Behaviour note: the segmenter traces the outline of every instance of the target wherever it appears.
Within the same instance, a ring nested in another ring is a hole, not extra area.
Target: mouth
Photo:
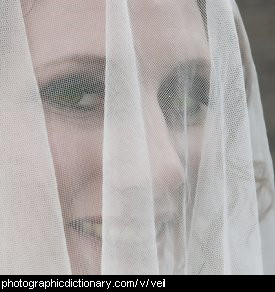
[[[79,218],[72,220],[66,224],[68,227],[75,232],[80,236],[89,240],[95,240],[101,243],[102,241],[102,217],[82,217],[84,218]],[[156,239],[159,240],[164,232],[169,228],[173,228],[175,224],[175,217],[168,213],[166,213],[159,217],[157,215],[155,225],[156,229]]]
[[[85,217],[81,218],[78,218],[70,221],[67,225],[69,228],[76,232],[83,237],[90,239],[94,239],[100,241],[102,241],[102,217]]]

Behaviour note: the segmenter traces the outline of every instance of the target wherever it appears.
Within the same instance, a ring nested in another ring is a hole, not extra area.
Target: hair
[[[241,52],[241,56],[243,68],[245,88],[247,98],[248,112],[252,102],[253,86],[254,75],[256,74],[255,68],[251,52],[249,40],[237,5],[235,5],[233,9],[234,15],[234,19],[240,47]],[[274,191],[268,168],[266,161],[254,160],[253,162],[257,196],[259,211],[259,220],[262,221],[269,213],[274,206]]]
[[[261,221],[264,219],[274,206],[274,198],[273,194],[274,192],[270,178],[268,175],[268,171],[266,163],[263,161],[254,161],[253,163],[255,176],[256,190],[258,203],[259,215],[259,220]]]
[[[259,161],[254,160],[253,162],[255,178],[257,198],[258,201],[259,219],[261,221],[266,217],[274,206],[274,192],[271,180],[268,173],[267,165],[265,161]],[[234,19],[240,47],[244,76],[245,88],[247,99],[247,104],[249,108],[251,102],[252,88],[253,83],[252,83],[254,71],[254,67],[252,61],[250,47],[248,47],[249,43],[242,21],[241,17],[238,10],[236,5],[233,10],[234,14]],[[206,4],[206,0],[197,0],[197,4],[200,10],[201,15],[203,20],[205,31],[208,38],[207,19]]]

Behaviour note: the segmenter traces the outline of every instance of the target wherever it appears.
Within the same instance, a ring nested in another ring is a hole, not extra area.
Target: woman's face
[[[96,78],[100,91],[104,86],[105,60],[105,35],[106,9],[104,0],[77,0],[73,1],[63,0],[36,0],[32,9],[25,17],[25,24],[35,72],[42,93],[55,95],[55,103],[44,100],[43,104],[50,145],[54,163],[67,240],[68,250],[74,274],[100,273],[101,242],[102,174],[102,156],[104,115],[103,117],[104,96],[98,96],[96,109],[83,110],[83,106],[74,106],[74,103],[64,103],[64,95],[69,93],[57,89],[68,86],[71,99],[80,95],[75,89],[79,81],[89,89],[90,80]],[[162,0],[158,1],[139,0],[128,2],[130,9],[130,18],[134,26],[136,48],[141,54],[140,62],[143,71],[148,73],[144,85],[151,119],[146,127],[152,172],[154,176],[154,184],[160,186],[164,184],[171,189],[181,184],[184,170],[179,154],[176,135],[171,136],[164,113],[158,101],[158,89],[163,78],[179,63],[183,64],[198,63],[207,59],[207,47],[201,15],[195,0],[171,1]],[[196,169],[198,165],[202,128],[199,124],[190,126],[188,144],[191,151],[190,155],[194,164],[191,168]],[[24,3],[31,0],[20,0]]]

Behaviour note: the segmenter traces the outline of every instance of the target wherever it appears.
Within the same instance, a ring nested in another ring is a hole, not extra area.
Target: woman
[[[244,29],[234,1],[225,0],[216,2],[188,0],[161,1],[67,0],[32,0],[11,1],[3,0],[1,4],[1,68],[0,81],[2,142],[0,228],[3,235],[0,241],[1,273],[42,274],[260,274],[264,272],[262,243],[266,239],[265,230],[261,235],[261,221],[272,208],[274,193],[274,179],[254,67]]]

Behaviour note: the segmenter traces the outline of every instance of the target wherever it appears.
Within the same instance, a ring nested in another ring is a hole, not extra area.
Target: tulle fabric
[[[0,4],[0,148],[0,232],[0,274],[169,274],[194,275],[275,274],[274,172],[267,137],[257,77],[246,33],[235,1],[225,0],[214,1],[176,0],[171,1],[141,0],[72,1],[64,7],[64,1],[18,1],[2,0]],[[33,36],[39,32],[43,24],[58,19],[61,24],[70,5],[75,5],[76,10],[72,22],[85,26],[84,16],[87,12],[97,19],[97,26],[90,26],[90,39],[78,32],[74,32],[54,26],[60,37],[45,35],[38,43]],[[46,67],[41,71],[37,65],[49,56],[59,57],[58,45],[63,42],[67,44],[63,57],[64,66],[58,81],[51,76],[46,81],[42,78],[53,72]],[[77,54],[83,41],[87,49],[84,57]],[[66,62],[69,51],[74,53],[73,63]],[[104,11],[104,18],[97,17],[96,11]],[[80,94],[82,98],[76,106],[74,98]],[[81,169],[83,173],[79,181],[76,175]],[[73,170],[71,176],[67,171],[68,167]],[[76,80],[76,73],[84,77]],[[38,13],[41,21],[35,21]]]

